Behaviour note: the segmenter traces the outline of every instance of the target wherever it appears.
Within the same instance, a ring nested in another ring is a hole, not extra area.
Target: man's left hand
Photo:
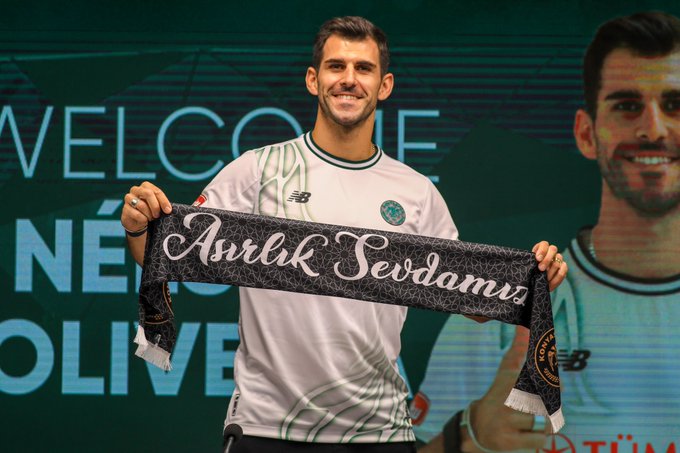
[[[532,251],[535,255],[538,265],[539,270],[546,271],[549,285],[550,292],[554,290],[562,283],[566,276],[568,271],[568,265],[563,259],[556,246],[550,244],[546,241],[541,241],[532,248]]]

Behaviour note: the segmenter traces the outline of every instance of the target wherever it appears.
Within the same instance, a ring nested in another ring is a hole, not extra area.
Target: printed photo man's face
[[[638,56],[625,49],[617,49],[608,55],[604,62],[601,75],[601,88],[598,95],[594,132],[597,149],[597,159],[603,176],[615,196],[624,199],[642,215],[653,217],[660,217],[676,209],[680,202],[680,52],[658,57]]]

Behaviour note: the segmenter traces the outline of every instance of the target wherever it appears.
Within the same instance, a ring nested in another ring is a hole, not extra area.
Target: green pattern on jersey
[[[396,434],[403,434],[403,441],[415,441],[411,430],[405,430],[411,426],[405,401],[400,401],[399,396],[405,394],[406,388],[403,380],[390,364],[380,347],[362,354],[366,361],[356,364],[357,371],[346,378],[325,384],[309,392],[298,401],[285,418],[280,427],[280,438],[290,440],[315,442],[322,431],[335,425],[336,418],[343,420],[355,420],[354,425],[345,430],[339,442],[346,443],[356,442],[359,437],[366,436],[372,437],[371,442],[380,442],[393,441]],[[377,429],[386,427],[384,421],[378,414],[389,413],[390,426],[394,431],[389,438],[383,437],[383,432]],[[342,400],[333,399],[340,395],[345,395],[349,392],[335,392],[339,387],[356,387],[353,392]],[[305,439],[301,439],[293,433],[302,429],[302,426],[309,426]],[[390,395],[384,394],[391,389]],[[378,415],[378,421],[373,420]]]
[[[304,154],[296,141],[264,147],[255,151],[258,157],[258,172],[260,176],[260,189],[254,213],[283,218],[311,221],[315,221],[308,211],[306,203],[286,203],[287,196],[293,191],[307,192],[308,178],[307,165]]]

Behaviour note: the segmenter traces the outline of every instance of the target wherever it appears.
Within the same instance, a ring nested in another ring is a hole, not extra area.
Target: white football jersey
[[[241,341],[235,356],[235,390],[228,409],[227,422],[240,424],[247,435],[313,442],[381,442],[414,440],[406,402],[407,388],[397,369],[396,361],[401,348],[400,333],[408,310],[404,307],[331,297],[241,287],[239,330]],[[310,132],[293,140],[249,151],[223,169],[203,191],[203,206],[279,217],[453,239],[457,239],[457,232],[444,201],[430,180],[376,148],[372,158],[359,162],[342,160],[329,154],[314,144]]]

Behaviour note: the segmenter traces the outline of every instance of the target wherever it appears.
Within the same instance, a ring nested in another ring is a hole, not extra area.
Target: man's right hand
[[[146,227],[150,221],[159,217],[161,210],[167,214],[171,213],[172,209],[168,199],[161,189],[146,180],[139,186],[133,186],[124,198],[124,205],[121,217],[121,222],[124,228],[129,231],[137,231]],[[138,200],[136,203],[132,200]]]
[[[518,326],[512,345],[503,358],[494,381],[485,395],[479,400],[471,404],[471,424],[476,437],[479,442],[484,448],[496,451],[529,450],[534,450],[542,448],[546,442],[549,429],[549,423],[547,423],[545,432],[531,431],[534,421],[534,416],[511,409],[503,404],[516,381],[523,365],[528,347],[529,335],[528,329]],[[464,433],[462,452],[476,452],[477,450]]]
[[[149,222],[159,217],[162,209],[164,213],[168,214],[172,212],[172,208],[168,199],[161,189],[146,180],[139,186],[133,186],[130,190],[124,197],[124,204],[121,216],[121,224],[127,231],[133,233],[141,231],[147,227]],[[146,236],[145,233],[135,237],[127,235],[129,249],[135,260],[141,265],[144,258],[144,248]]]
[[[547,422],[545,432],[533,432],[534,416],[517,411],[505,406],[504,402],[517,380],[525,359],[529,340],[529,330],[523,327],[518,326],[511,347],[504,356],[499,366],[495,379],[485,395],[481,399],[470,404],[472,429],[478,442],[484,449],[499,452],[522,450],[536,451],[545,445],[550,426]],[[476,447],[469,435],[466,427],[460,426],[460,450],[465,453],[484,453]],[[418,449],[418,453],[444,453],[444,436],[440,433],[426,445]]]

